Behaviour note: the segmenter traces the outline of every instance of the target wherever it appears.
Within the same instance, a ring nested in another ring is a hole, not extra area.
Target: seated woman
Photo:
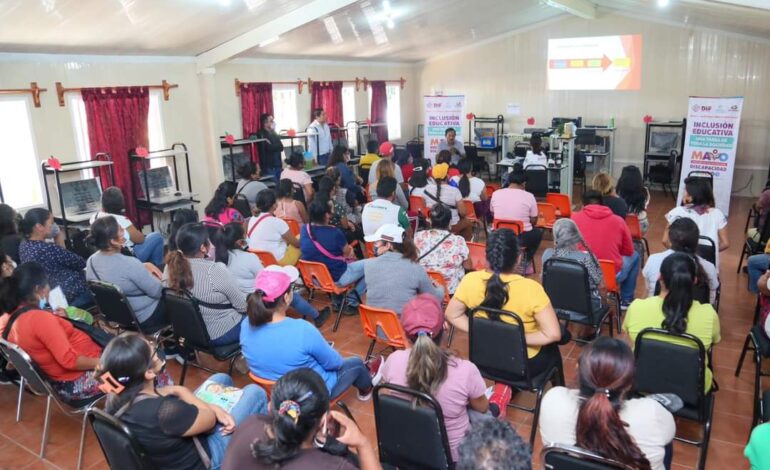
[[[163,263],[164,242],[163,237],[159,232],[154,232],[146,235],[136,228],[130,220],[124,215],[125,211],[125,205],[124,196],[120,188],[113,186],[104,190],[101,197],[101,210],[96,213],[91,217],[90,222],[93,224],[97,219],[108,216],[114,217],[117,222],[127,233],[124,246],[132,251],[135,257],[142,262],[152,262],[156,267],[161,267]]]
[[[465,310],[472,310],[479,306],[512,312],[519,316],[523,322],[527,347],[529,372],[533,377],[543,372],[553,365],[561,363],[561,357],[557,343],[561,340],[561,329],[555,312],[546,293],[541,285],[535,281],[514,273],[519,252],[517,237],[511,229],[499,229],[489,235],[486,246],[487,270],[469,272],[463,279],[446,309],[445,315],[447,320],[461,331],[469,331],[469,318]],[[508,317],[502,316],[501,321],[511,322]],[[481,312],[476,315],[487,315]]]
[[[363,179],[357,175],[355,175],[348,165],[351,153],[349,149],[340,145],[336,145],[332,151],[330,158],[327,164],[327,169],[334,168],[338,171],[341,179],[340,186],[346,190],[354,193],[359,198],[363,196],[363,189],[361,185],[363,183]]]
[[[280,179],[288,179],[303,189],[305,204],[309,204],[312,200],[314,196],[314,192],[312,180],[309,174],[304,169],[305,160],[303,154],[298,152],[293,152],[286,161],[287,167],[281,172]]]
[[[603,171],[596,174],[592,181],[592,189],[602,194],[603,204],[611,209],[614,214],[624,219],[628,212],[628,206],[624,199],[620,198],[616,193],[612,178],[608,173]]]
[[[0,245],[7,256],[9,256],[16,264],[20,263],[19,254],[19,246],[22,240],[18,227],[19,222],[21,218],[17,212],[10,206],[6,204],[0,203]]]
[[[448,179],[461,175],[460,171],[452,164],[452,153],[448,150],[441,150],[436,154],[435,159],[435,165],[439,165],[445,163],[449,168],[447,172]],[[432,174],[433,168],[429,169],[429,176],[436,178]]]
[[[555,248],[546,248],[542,256],[543,267],[549,258],[562,258],[576,261],[586,267],[589,277],[589,285],[591,292],[592,307],[595,313],[602,308],[602,299],[599,287],[603,285],[603,274],[597,259],[584,240],[576,224],[571,219],[563,218],[555,222],[552,230]]]
[[[455,290],[465,274],[465,269],[471,269],[471,263],[469,257],[469,251],[465,239],[452,233],[449,229],[451,214],[450,210],[443,205],[437,204],[432,207],[430,213],[431,225],[429,229],[418,231],[415,235],[415,244],[419,255],[418,262],[426,269],[440,272],[444,278],[450,294],[454,294]]]
[[[232,206],[236,193],[236,183],[229,181],[224,181],[217,188],[212,199],[208,203],[204,210],[205,215],[204,222],[212,222],[224,225],[233,222],[243,223],[244,219],[242,214]]]
[[[27,352],[40,370],[50,381],[52,387],[61,399],[74,405],[99,395],[98,383],[93,373],[102,350],[87,334],[76,328],[66,318],[45,309],[50,288],[46,272],[42,266],[35,262],[25,262],[17,268],[10,277],[3,279],[0,285],[0,311],[11,314],[5,320],[1,330],[3,338],[17,345]]]
[[[167,287],[179,292],[188,292],[198,301],[202,317],[210,337],[212,345],[218,346],[237,343],[240,336],[240,325],[246,310],[246,298],[238,288],[237,281],[224,264],[207,259],[210,243],[207,228],[201,223],[192,223],[182,226],[176,236],[177,249],[168,253],[163,277]]]
[[[477,367],[471,362],[458,357],[440,347],[443,331],[444,319],[441,306],[435,298],[427,294],[420,294],[405,305],[401,318],[401,323],[407,336],[408,344],[407,349],[394,351],[381,366],[382,381],[409,388],[416,391],[428,394],[435,398],[441,406],[453,461],[458,461],[458,447],[461,441],[470,428],[470,411],[476,412],[478,416],[489,411],[490,403],[485,394],[487,386]],[[500,413],[499,405],[492,406],[495,417]]]
[[[616,187],[617,195],[625,201],[628,209],[628,214],[632,214],[637,215],[642,233],[646,234],[649,228],[649,222],[647,212],[647,207],[650,201],[650,195],[648,190],[644,185],[644,181],[640,169],[636,166],[630,165],[624,167],[618,180]]]
[[[240,178],[237,183],[235,196],[242,194],[247,200],[252,211],[256,208],[256,197],[259,192],[268,188],[264,183],[259,180],[260,176],[259,168],[257,166],[254,162],[249,161],[238,167],[237,171]]]
[[[219,373],[209,377],[195,393],[182,386],[160,385],[155,382],[165,368],[165,362],[158,354],[158,348],[136,333],[125,333],[110,341],[103,353],[96,373],[102,381],[101,389],[108,394],[106,411],[120,420],[130,431],[145,453],[145,457],[154,467],[190,470],[219,469],[233,432],[248,416],[265,413],[267,409],[267,397],[263,389],[255,384],[248,385],[241,390],[234,388],[232,378],[226,374]],[[235,402],[234,394],[240,395]],[[226,411],[220,403],[225,403]]]
[[[344,232],[356,229],[348,221],[344,207],[337,201],[336,196],[337,188],[334,180],[328,176],[324,176],[319,180],[317,193],[315,199],[321,203],[328,206],[330,210],[330,215],[329,224]]]
[[[466,210],[461,193],[458,189],[448,184],[447,179],[447,172],[449,168],[447,164],[437,164],[433,169],[432,173],[434,182],[427,185],[423,194],[427,207],[431,208],[438,203],[447,206],[451,211],[451,218],[450,225],[452,233],[460,235],[466,240],[471,240],[474,222],[466,218]]]
[[[575,445],[636,469],[665,470],[664,456],[675,435],[676,428],[673,416],[661,404],[650,398],[630,399],[629,394],[633,386],[634,372],[634,357],[630,348],[622,340],[601,336],[584,348],[580,355],[578,369],[579,389],[569,389],[560,386],[550,389],[542,399],[540,422],[540,434],[545,445],[558,444]]]
[[[431,181],[428,175],[430,168],[430,160],[424,159],[417,159],[414,164],[414,170],[412,176],[408,179],[409,191],[409,196],[420,196],[425,198],[424,191],[428,184]]]
[[[477,217],[483,221],[489,211],[489,202],[486,191],[486,184],[482,179],[475,176],[471,159],[467,158],[463,158],[458,163],[457,167],[461,174],[450,179],[450,183],[456,185],[460,192],[464,200],[472,201]]]
[[[86,275],[87,280],[96,280],[112,283],[119,287],[125,295],[139,322],[143,332],[152,333],[168,325],[164,308],[164,303],[160,301],[162,296],[162,287],[159,270],[151,263],[142,264],[137,258],[123,255],[121,251],[125,237],[125,231],[111,215],[97,219],[90,227],[90,239],[98,251],[87,260]]]
[[[299,368],[283,375],[272,388],[270,414],[249,417],[239,425],[232,437],[222,466],[222,470],[265,470],[277,468],[296,469],[381,470],[378,455],[369,441],[354,422],[341,412],[330,409],[329,395],[323,380],[316,372],[308,368]],[[320,445],[325,443],[332,424],[340,426],[340,432],[337,441],[355,450],[358,458],[358,465],[353,464],[348,457],[326,452]]]
[[[236,223],[230,223],[224,227],[224,242],[228,253],[227,267],[236,279],[240,290],[246,296],[253,292],[255,278],[263,268],[260,258],[244,250],[247,245],[244,239],[244,229],[242,224]],[[320,313],[300,295],[295,295],[290,306],[303,316],[313,320],[315,325],[320,328],[330,316],[330,309],[327,305]]]
[[[372,235],[365,237],[366,242],[374,243],[374,253],[375,257],[364,260],[364,268],[367,291],[366,305],[372,307],[391,310],[400,315],[402,311],[403,306],[417,294],[426,293],[431,294],[441,301],[444,295],[443,288],[434,285],[421,265],[417,263],[417,252],[414,243],[406,234],[402,227],[392,224],[384,224]]]
[[[286,312],[293,296],[293,285],[299,277],[297,269],[292,266],[279,267],[273,266],[263,270],[257,275],[254,292],[248,296],[248,317],[243,320],[240,337],[242,351],[251,372],[261,378],[275,381],[292,370],[308,366],[323,378],[330,396],[334,398],[342,394],[352,385],[358,389],[358,398],[363,401],[370,400],[373,388],[372,375],[359,357],[342,358],[326,341],[319,331],[307,322],[286,317]]]
[[[301,253],[299,249],[300,245],[299,241],[291,232],[287,223],[274,215],[278,206],[274,191],[261,191],[257,198],[257,206],[259,213],[249,219],[247,226],[248,247],[254,249],[271,252],[280,266],[296,265]]]
[[[384,176],[395,177],[395,164],[389,159],[382,159],[376,167],[376,178],[374,182],[368,186],[369,195],[372,200],[377,197],[377,185]],[[393,202],[405,210],[407,210],[409,205],[401,185],[397,185],[395,193],[395,198]]]
[[[199,221],[198,214],[195,210],[187,208],[182,208],[177,210],[174,214],[172,222],[170,226],[169,237],[167,241],[168,245],[168,251],[173,251],[177,249],[176,242],[176,235],[181,227],[189,223],[195,223]]]
[[[274,214],[277,217],[294,220],[298,223],[306,223],[308,219],[306,208],[302,202],[298,201],[293,198],[293,183],[288,179],[281,179],[277,187],[277,207]]]
[[[353,248],[348,244],[345,235],[337,228],[331,225],[331,210],[329,205],[321,203],[323,191],[319,191],[318,196],[310,206],[310,224],[302,226],[300,235],[301,259],[308,261],[318,262],[326,265],[333,280],[338,287],[344,287],[355,283],[358,297],[351,293],[348,299],[348,305],[355,307],[366,291],[366,284],[364,278],[364,260],[355,261],[349,264],[347,260],[355,259]]]
[[[683,253],[674,253],[665,258],[661,266],[660,277],[660,295],[633,301],[627,311],[622,328],[629,334],[633,344],[638,333],[646,328],[663,328],[675,334],[688,333],[700,339],[707,351],[714,345],[721,341],[719,316],[710,304],[702,304],[693,298],[693,287],[696,280],[697,267],[694,258]],[[707,393],[711,389],[713,373],[706,357],[705,385]],[[670,340],[666,338],[662,340],[690,346],[691,342],[684,340]]]
[[[69,305],[81,308],[87,308],[94,303],[87,285],[84,273],[86,262],[82,257],[66,249],[64,234],[54,222],[52,214],[45,208],[32,208],[26,214],[20,224],[20,229],[25,238],[19,248],[20,263],[33,262],[38,262],[45,270],[52,287],[61,287],[67,299]],[[50,239],[54,242],[46,241]]]

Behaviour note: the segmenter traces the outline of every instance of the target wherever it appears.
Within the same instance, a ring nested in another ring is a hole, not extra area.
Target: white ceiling
[[[42,52],[46,53],[168,55],[196,56],[221,44],[310,4],[312,0],[0,0],[0,52]],[[389,30],[383,0],[360,0],[328,16],[320,17],[280,36],[278,40],[269,45],[243,50],[240,57],[326,58],[389,61],[420,61],[514,30],[526,27],[565,14],[539,0],[389,0],[395,28]],[[770,0],[672,0],[666,9],[658,9],[656,0],[590,0],[599,7],[599,15],[616,11],[635,16],[694,26],[712,28],[770,40]]]

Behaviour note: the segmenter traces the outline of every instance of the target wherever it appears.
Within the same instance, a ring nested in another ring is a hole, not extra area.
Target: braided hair
[[[487,282],[484,299],[480,306],[493,309],[502,309],[509,299],[508,286],[501,278],[501,274],[511,272],[516,264],[518,256],[518,242],[516,234],[511,229],[498,229],[489,236],[486,246],[486,256],[489,268],[494,272]]]

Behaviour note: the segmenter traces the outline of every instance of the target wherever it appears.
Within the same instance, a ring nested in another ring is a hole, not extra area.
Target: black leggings
[[[546,371],[549,368],[555,365],[562,371],[559,377],[562,382],[561,385],[563,385],[563,373],[562,358],[557,343],[553,343],[541,347],[540,351],[535,356],[528,359],[528,368],[531,377],[535,377]]]
[[[518,237],[520,244],[526,249],[527,257],[527,261],[531,261],[533,260],[541,242],[543,235],[543,229],[533,227],[532,230],[523,232]]]
[[[139,324],[144,333],[153,333],[170,324],[166,316],[165,308],[165,304],[161,299],[152,314],[144,321]]]

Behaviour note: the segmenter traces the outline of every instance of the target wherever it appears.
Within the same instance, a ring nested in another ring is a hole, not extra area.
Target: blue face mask
[[[44,298],[40,298],[38,305],[40,310],[45,309],[45,308],[47,304],[47,300]]]
[[[54,238],[59,234],[60,230],[59,226],[55,223],[53,223],[51,227],[51,233],[50,238]]]

